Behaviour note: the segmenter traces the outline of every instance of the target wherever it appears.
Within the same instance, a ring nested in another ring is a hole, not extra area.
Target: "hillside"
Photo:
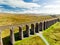
[[[39,16],[27,15],[23,14],[25,15],[21,14],[0,14],[0,26],[9,25],[19,24],[24,23],[29,23],[37,21],[39,21],[39,22],[44,20],[52,18],[51,16]]]
[[[46,38],[50,45],[60,45],[60,22],[59,22],[55,24],[43,32],[44,37]]]
[[[21,14],[20,15],[18,14],[2,14],[1,12],[0,17],[0,26],[11,25],[20,24],[27,23],[25,24],[35,22],[37,21],[38,22],[45,20],[47,20],[52,18],[54,17],[48,16],[39,16],[27,15],[23,14],[25,15]],[[4,29],[6,30],[2,32],[2,38],[3,38],[9,35],[9,30],[11,29]],[[14,32],[18,32],[18,28],[14,28]],[[7,33],[8,33],[8,34],[7,35]]]
[[[25,13],[23,16],[22,14],[0,14],[0,26],[5,26],[5,25],[15,25],[15,24],[32,23],[32,22],[40,22],[40,21],[47,20],[53,18],[53,17],[50,16],[33,16],[33,15],[26,15]],[[10,35],[10,31],[9,31],[10,29],[5,29],[4,31],[2,31],[2,38],[3,38],[4,43],[6,45],[6,43],[8,43],[9,42],[9,35]],[[18,33],[18,28],[17,27],[16,28],[14,28],[14,32],[15,34]],[[25,29],[24,26],[23,29]],[[16,35],[16,37],[19,35]],[[39,40],[41,39],[39,38]],[[17,39],[17,38],[16,38]],[[40,41],[39,41],[40,42]],[[40,43],[39,43],[40,44]]]

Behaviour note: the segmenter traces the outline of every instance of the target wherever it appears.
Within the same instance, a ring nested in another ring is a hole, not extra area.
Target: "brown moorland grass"
[[[17,14],[0,14],[0,26],[9,25],[17,24],[26,23],[38,21],[41,22],[39,21],[47,20],[53,18],[50,16],[34,16],[30,15],[32,16],[28,15],[25,15],[21,14],[22,15]]]
[[[51,19],[53,17],[49,16],[34,16],[30,15],[32,16],[28,15],[24,15],[20,14],[22,15],[12,14],[0,14],[0,26],[11,25],[17,24],[28,23],[37,21],[38,22],[45,20]],[[2,38],[3,38],[9,35],[9,29],[4,29],[6,30],[2,32]],[[17,29],[19,28],[16,28],[15,27],[14,32],[18,32],[18,30]],[[7,35],[7,33],[8,33],[8,34]]]

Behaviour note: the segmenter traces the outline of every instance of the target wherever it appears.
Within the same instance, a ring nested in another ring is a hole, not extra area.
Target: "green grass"
[[[35,35],[36,36],[32,36],[24,39],[20,41],[15,41],[17,42],[13,45],[46,45],[42,40],[40,37]]]
[[[57,23],[53,25],[49,28],[44,31],[43,34],[45,38],[46,38],[50,45],[60,45],[60,22],[57,22]]]

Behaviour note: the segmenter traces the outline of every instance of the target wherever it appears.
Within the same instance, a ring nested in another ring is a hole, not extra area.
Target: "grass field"
[[[50,45],[60,45],[60,22],[58,22],[43,32],[44,37],[46,38]]]
[[[17,42],[13,45],[46,45],[39,36],[34,35],[34,36],[26,38],[20,41],[15,41]]]

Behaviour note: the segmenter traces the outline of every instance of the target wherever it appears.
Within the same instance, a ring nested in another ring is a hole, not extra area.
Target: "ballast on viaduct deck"
[[[0,45],[4,45],[3,42],[1,34],[3,30],[4,32],[4,28],[5,29],[9,28],[10,30],[10,45],[13,45],[15,41],[14,33],[14,29],[12,28],[18,27],[19,29],[19,39],[21,40],[25,37],[29,37],[30,35],[34,35],[36,33],[40,33],[38,32],[44,30],[48,28],[52,25],[55,24],[55,23],[60,21],[59,18],[55,18],[51,19],[43,21],[31,23],[18,25],[17,24],[15,25],[10,25],[4,26],[0,26]],[[25,32],[26,34],[24,34],[22,28],[25,24],[26,27],[26,31]],[[29,28],[29,25],[31,25],[31,28]]]

